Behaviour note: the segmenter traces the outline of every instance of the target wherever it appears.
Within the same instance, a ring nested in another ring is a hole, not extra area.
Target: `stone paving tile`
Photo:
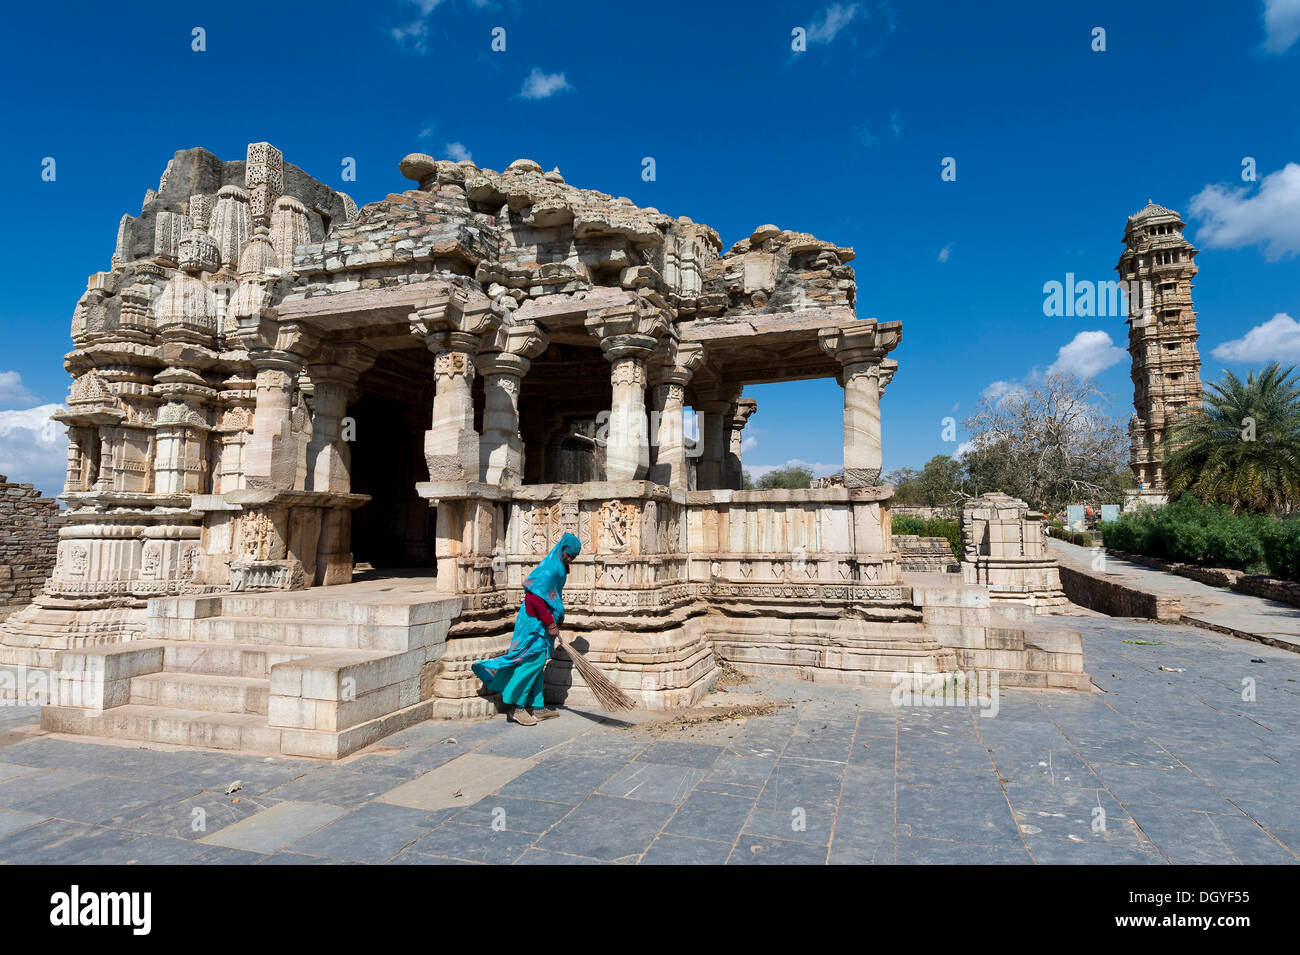
[[[1166,859],[1153,849],[1144,850],[1122,845],[1091,842],[1077,842],[1069,840],[1045,839],[1027,836],[1030,854],[1038,864],[1051,865],[1163,865],[1168,864]]]
[[[642,853],[646,850],[673,813],[673,807],[667,804],[596,795],[588,799],[536,842],[539,849],[582,855],[610,861]]]
[[[686,838],[670,835],[660,835],[641,858],[639,865],[725,865],[733,845],[729,842],[719,842],[693,838]]]
[[[12,804],[12,808],[22,811],[38,812],[52,817],[87,823],[121,826],[124,820],[138,815],[142,810],[159,803],[176,799],[185,793],[184,788],[102,777],[58,789],[25,802]]]
[[[648,746],[638,758],[641,762],[675,765],[707,770],[711,768],[724,751],[723,747],[667,741],[658,741]]]
[[[606,865],[613,864],[603,860],[560,853],[530,848],[516,861],[516,865]]]
[[[7,835],[40,823],[49,818],[49,816],[28,812],[5,810],[0,810],[0,838]]]
[[[385,861],[426,835],[427,831],[417,826],[428,814],[420,810],[376,803],[371,803],[351,812],[311,834],[289,845],[284,851],[326,857],[330,859],[372,864]]]
[[[687,767],[632,761],[599,786],[596,792],[606,795],[673,804],[680,804],[704,776],[704,770]]]
[[[843,783],[844,767],[825,763],[783,758],[777,762],[759,797],[758,804],[761,809],[787,810],[795,806],[835,806],[838,802]]]
[[[263,797],[246,797],[242,792],[231,795],[207,791],[189,793],[176,800],[168,800],[151,805],[138,814],[122,819],[117,825],[139,832],[195,841],[276,804],[280,800]]]
[[[648,740],[600,729],[594,729],[557,747],[553,754],[557,756],[578,756],[590,758],[608,758],[629,761],[637,759],[649,744]]]
[[[496,826],[517,831],[539,834],[545,832],[573,810],[573,805],[492,794],[474,804],[456,812],[451,818],[460,823],[469,825]]]
[[[22,775],[0,783],[0,807],[11,807],[30,802],[69,787],[85,783],[99,778],[87,773],[67,770],[52,769]]]
[[[1000,792],[990,794],[982,790],[964,791],[918,786],[900,783],[897,789],[897,819],[899,836],[906,835],[937,839],[959,840],[993,846],[1024,846],[1005,796]]]
[[[977,865],[1032,864],[1030,853],[1022,844],[1018,847],[996,846],[964,843],[924,837],[899,835],[897,839],[897,865],[937,865],[966,864]]]
[[[242,784],[240,792],[248,796],[258,796],[291,780],[310,773],[321,764],[308,761],[295,761],[213,753],[193,754],[187,753],[181,755],[202,757],[198,760],[181,760],[177,771],[156,777],[157,782],[179,786],[223,792],[236,781]]]
[[[728,865],[821,865],[827,862],[827,849],[823,846],[745,835],[739,839],[727,861]]]
[[[261,865],[346,865],[355,863],[337,859],[292,852],[285,849],[260,859],[256,864]]]
[[[302,802],[322,803],[352,809],[377,798],[398,786],[402,781],[374,774],[360,773],[340,768],[321,767],[266,792],[269,798]]]
[[[730,845],[739,835],[754,808],[757,791],[749,797],[718,794],[697,790],[682,803],[664,829],[665,833],[677,836],[722,841]]]
[[[106,851],[86,860],[86,864],[95,865],[171,865],[188,863],[205,850],[204,846],[181,839],[152,835],[143,835],[123,844],[111,847]]]
[[[344,809],[329,805],[285,801],[201,838],[201,843],[267,854],[274,853],[335,820],[344,814]]]
[[[220,846],[212,846],[205,849],[191,859],[189,864],[218,865],[238,865],[257,864],[265,858],[264,854]]]
[[[1238,863],[1295,864],[1299,861],[1294,853],[1281,844],[1253,820],[1240,814],[1234,816],[1216,813],[1150,808],[1137,808],[1133,810],[1135,821],[1163,855],[1176,862],[1195,863]]]
[[[35,771],[35,767],[23,765],[7,763],[0,763],[0,783],[23,775],[27,775]]]
[[[471,862],[467,860],[451,859],[413,851],[409,849],[400,853],[385,863],[387,865],[427,865],[431,866],[448,865],[484,865],[484,863]]]
[[[53,819],[39,825],[23,829],[0,839],[0,862],[15,864],[79,864],[94,856],[115,846],[135,840],[139,836],[131,832],[63,820]]]
[[[592,794],[601,784],[624,766],[626,761],[615,758],[599,758],[556,756],[545,759],[498,790],[503,794],[529,798],[544,796],[549,800],[577,804]]]
[[[785,812],[756,808],[750,815],[742,831],[745,836],[776,839],[822,846],[828,845],[836,812],[830,807],[797,807]]]
[[[406,852],[411,852],[467,861],[492,864],[508,864],[513,862],[536,841],[536,834],[507,829],[499,830],[486,826],[464,824],[451,820],[430,831],[408,848]]]
[[[838,812],[828,861],[832,864],[890,864],[894,863],[895,843],[895,826],[893,812],[880,812],[845,807]]]

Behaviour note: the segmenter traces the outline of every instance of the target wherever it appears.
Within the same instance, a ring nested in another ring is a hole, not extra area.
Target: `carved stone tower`
[[[1165,489],[1164,462],[1168,452],[1163,443],[1168,425],[1181,413],[1199,408],[1202,395],[1196,319],[1191,294],[1192,280],[1198,271],[1194,259],[1198,252],[1182,234],[1184,224],[1178,213],[1149,201],[1146,207],[1128,219],[1123,240],[1126,248],[1115,268],[1129,290],[1129,350],[1131,355],[1135,413],[1130,420],[1130,463],[1138,488],[1134,496],[1142,501],[1163,502]]]

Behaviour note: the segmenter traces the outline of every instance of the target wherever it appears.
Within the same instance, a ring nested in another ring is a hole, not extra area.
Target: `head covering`
[[[562,617],[564,613],[562,593],[567,573],[561,554],[567,554],[571,557],[575,557],[580,553],[581,545],[577,537],[570,533],[565,533],[540,564],[524,581],[524,587],[545,601],[554,613]]]

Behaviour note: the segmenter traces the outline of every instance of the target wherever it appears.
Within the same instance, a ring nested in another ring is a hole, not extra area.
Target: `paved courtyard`
[[[1075,618],[1084,635],[1088,668],[1103,693],[1003,690],[995,717],[958,707],[894,707],[887,691],[756,680],[728,691],[739,701],[759,693],[791,705],[745,720],[624,724],[573,712],[531,728],[493,721],[421,724],[337,765],[190,751],[166,751],[53,738],[38,733],[31,709],[0,708],[0,861],[7,864],[630,863],[898,863],[1296,863],[1300,837],[1300,655],[1202,630],[1099,618]]]

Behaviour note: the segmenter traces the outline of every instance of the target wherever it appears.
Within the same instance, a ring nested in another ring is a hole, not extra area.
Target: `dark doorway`
[[[352,552],[359,571],[364,563],[376,568],[434,568],[434,509],[416,493],[415,484],[428,479],[422,447],[429,412],[416,403],[403,401],[370,392],[352,404],[348,413],[356,421],[355,440],[352,445],[352,492],[370,495],[371,500],[353,512]]]

